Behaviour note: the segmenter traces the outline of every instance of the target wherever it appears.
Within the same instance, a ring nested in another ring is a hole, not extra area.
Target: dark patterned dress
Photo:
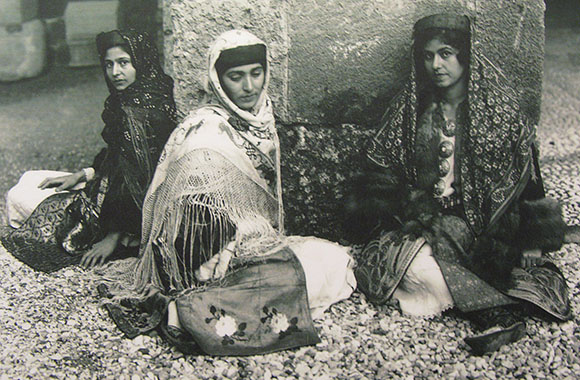
[[[172,94],[173,82],[161,69],[157,54],[146,35],[132,31],[114,31],[98,35],[97,46],[103,60],[108,48],[120,42],[130,55],[137,74],[136,81],[124,90],[118,91],[107,81],[110,92],[102,116],[105,125],[102,136],[107,145],[95,158],[92,166],[95,171],[95,176],[84,189],[56,194],[44,200],[18,229],[7,232],[1,239],[6,249],[19,259],[36,269],[49,272],[79,262],[84,252],[110,232],[119,232],[139,238],[141,226],[141,211],[143,200],[165,142],[176,125],[176,112]]]
[[[562,321],[572,318],[564,277],[546,257],[543,264],[526,270],[519,267],[522,250],[538,249],[547,252],[559,249],[563,243],[564,226],[559,207],[555,201],[545,198],[537,160],[538,154],[535,143],[535,130],[525,118],[508,83],[496,67],[472,43],[467,99],[458,106],[454,131],[454,193],[444,197],[438,194],[438,183],[441,178],[441,140],[435,131],[447,128],[440,108],[428,91],[419,91],[414,68],[406,86],[393,102],[383,118],[383,126],[369,144],[366,153],[370,163],[364,175],[354,181],[355,190],[351,200],[355,211],[351,217],[367,230],[379,223],[378,231],[358,258],[357,279],[360,289],[376,303],[387,302],[401,283],[409,267],[424,244],[430,245],[455,306],[464,313],[527,301]]]

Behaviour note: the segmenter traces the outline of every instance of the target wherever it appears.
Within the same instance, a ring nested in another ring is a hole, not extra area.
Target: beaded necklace
[[[436,112],[437,116],[435,123],[433,123],[433,128],[440,134],[440,142],[438,148],[438,173],[439,179],[434,186],[433,193],[435,197],[442,197],[448,186],[448,175],[452,168],[452,160],[454,159],[455,147],[455,136],[457,128],[456,118],[452,119],[447,117],[443,111],[443,107],[441,103],[438,103]]]

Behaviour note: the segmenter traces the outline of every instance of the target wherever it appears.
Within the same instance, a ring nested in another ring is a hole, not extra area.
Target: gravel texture
[[[356,293],[348,300],[333,306],[315,325],[322,340],[319,345],[260,356],[220,358],[184,356],[164,343],[155,333],[130,340],[124,338],[98,303],[95,285],[81,268],[68,268],[49,275],[36,272],[13,258],[0,246],[0,380],[15,379],[223,379],[435,379],[561,379],[576,378],[580,372],[580,326],[578,317],[562,325],[528,318],[528,336],[490,355],[479,357],[471,356],[462,339],[472,332],[469,322],[451,316],[423,320],[404,317],[391,305],[378,308],[368,304],[360,293]],[[96,84],[101,78],[97,69],[76,70],[77,75],[95,79],[67,86],[65,77],[63,86],[56,91],[29,98],[21,96],[17,87],[0,87],[0,93],[12,96],[0,103],[0,168],[0,191],[6,191],[24,170],[32,168],[75,169],[88,163],[100,144],[98,135],[101,125],[94,110],[100,109],[107,90]],[[567,222],[578,224],[580,192],[580,137],[577,131],[580,125],[580,61],[574,50],[578,45],[579,33],[565,31],[548,36],[542,117],[539,133],[542,144],[542,169],[548,193],[562,201]],[[568,244],[552,255],[568,281],[574,312],[578,313],[580,298],[580,248],[575,244]],[[76,115],[81,115],[85,135],[78,134],[79,122]],[[39,124],[54,125],[54,130],[37,128]]]

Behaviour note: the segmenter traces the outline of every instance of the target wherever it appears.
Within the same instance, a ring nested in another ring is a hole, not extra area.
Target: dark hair
[[[442,42],[451,46],[459,50],[457,57],[459,62],[466,68],[470,65],[470,40],[468,32],[453,29],[441,28],[428,28],[416,33],[413,49],[414,49],[415,66],[417,73],[417,77],[419,81],[423,81],[426,79],[425,74],[426,76],[423,60],[423,51],[426,44],[433,39],[438,39]]]
[[[233,67],[242,66],[248,64],[257,63],[261,64],[264,70],[266,69],[267,54],[265,45],[259,44],[253,45],[246,45],[222,51],[218,59],[215,64],[215,66],[219,79],[229,69]]]
[[[121,47],[125,52],[131,56],[131,53],[128,42],[125,40],[120,32],[116,30],[113,31],[100,33],[96,39],[97,50],[102,61],[106,55],[108,49],[115,47]]]

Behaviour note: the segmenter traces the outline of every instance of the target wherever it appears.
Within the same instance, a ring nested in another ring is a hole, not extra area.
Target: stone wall
[[[341,205],[345,182],[360,163],[359,149],[378,122],[391,97],[401,85],[410,68],[410,42],[412,26],[420,17],[441,12],[455,12],[470,15],[476,20],[477,37],[487,54],[509,78],[516,78],[522,105],[531,120],[539,121],[543,67],[544,25],[543,21],[544,3],[540,0],[344,0],[309,1],[303,0],[223,0],[215,3],[202,0],[165,0],[164,7],[165,53],[167,70],[176,79],[175,97],[182,114],[198,104],[203,94],[207,49],[215,37],[222,32],[234,28],[247,28],[268,43],[272,62],[270,95],[274,102],[282,146],[284,191],[287,229],[290,233],[313,234],[337,240],[342,236]]]

